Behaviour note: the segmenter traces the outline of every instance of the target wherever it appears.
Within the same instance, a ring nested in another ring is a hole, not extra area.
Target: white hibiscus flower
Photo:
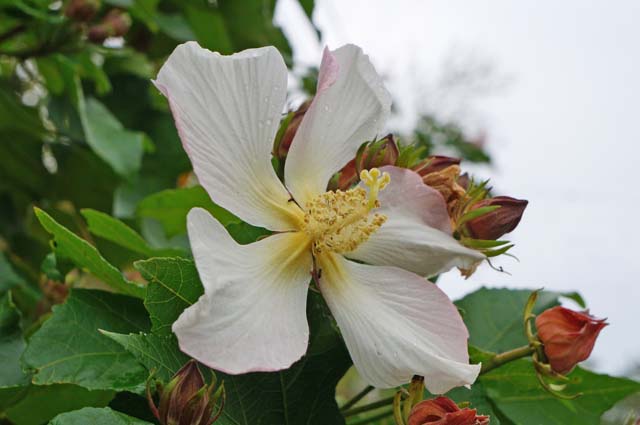
[[[414,374],[424,375],[427,389],[440,394],[454,387],[473,383],[479,372],[479,365],[468,364],[467,344],[468,332],[454,305],[438,287],[424,278],[457,266],[468,267],[484,257],[453,240],[445,204],[439,193],[423,184],[415,172],[390,166],[364,173],[361,186],[344,192],[326,192],[328,179],[354,156],[359,146],[379,134],[389,113],[391,100],[379,76],[359,47],[348,45],[323,55],[317,93],[296,134],[285,164],[285,186],[278,178],[271,165],[271,149],[285,103],[288,71],[279,52],[272,47],[247,50],[230,56],[219,55],[190,42],[177,47],[162,68],[155,83],[169,101],[181,139],[198,178],[212,200],[252,225],[264,227],[276,233],[253,244],[239,245],[206,210],[195,208],[188,214],[188,234],[205,294],[184,312],[172,327],[184,352],[212,368],[231,374],[287,369],[307,351],[309,332],[305,309],[311,271],[317,270],[318,286],[338,324],[357,370],[364,379],[376,387],[392,387],[408,382]]]

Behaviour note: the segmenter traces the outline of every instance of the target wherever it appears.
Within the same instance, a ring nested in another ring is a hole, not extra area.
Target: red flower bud
[[[287,127],[277,147],[275,147],[274,152],[279,159],[284,159],[287,155],[298,128],[302,121],[306,112],[311,104],[311,99],[305,102],[295,111],[293,116],[289,122]]]
[[[459,165],[462,159],[450,157],[445,156],[433,155],[435,156],[430,156],[412,168],[415,171],[419,174],[424,177],[428,174],[441,171],[447,168],[452,165]]]
[[[329,185],[329,190],[346,190],[350,188],[359,181],[359,175],[362,170],[385,166],[386,165],[395,165],[399,155],[399,149],[392,134],[390,134],[382,139],[362,145],[358,151],[355,158],[348,162],[337,175],[337,179],[333,179]]]
[[[471,209],[471,211],[482,207],[495,206],[501,207],[474,219],[466,223],[466,228],[472,238],[486,240],[497,240],[503,235],[514,230],[520,221],[528,202],[525,200],[520,200],[505,196],[500,196],[479,201]]]
[[[392,134],[389,134],[382,139],[362,145],[358,151],[355,158],[356,171],[358,174],[363,170],[368,170],[372,168],[376,168],[388,165],[395,165],[399,156],[399,149],[395,140]]]
[[[597,319],[586,312],[578,312],[558,306],[547,310],[537,316],[535,323],[538,333],[538,337],[544,346],[544,351],[549,363],[554,371],[561,374],[567,374],[574,368],[576,364],[587,359],[591,354],[596,340],[600,332],[607,324],[604,319]]]
[[[408,421],[408,425],[488,425],[490,421],[490,416],[478,415],[475,409],[464,408],[460,409],[456,403],[447,397],[438,397],[434,399],[425,400],[415,405],[412,409]]]
[[[132,23],[131,19],[128,13],[115,9],[111,9],[98,25],[92,26],[89,30],[87,36],[89,40],[95,43],[102,43],[107,37],[123,37],[129,30]]]
[[[207,386],[195,360],[191,360],[176,373],[172,379],[164,388],[159,387],[160,399],[158,408],[155,404],[149,390],[147,394],[149,405],[154,415],[162,425],[210,425],[216,420],[218,415],[212,418],[214,407],[218,398],[220,391],[212,395],[215,382]]]
[[[67,5],[64,11],[65,16],[73,20],[80,22],[87,22],[91,20],[95,15],[100,7],[101,3],[100,0],[71,0]]]

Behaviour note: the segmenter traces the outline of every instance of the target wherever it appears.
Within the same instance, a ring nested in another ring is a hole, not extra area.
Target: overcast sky
[[[473,169],[483,176],[490,176],[497,193],[527,199],[531,202],[520,225],[511,236],[519,262],[506,258],[499,262],[511,275],[500,274],[485,266],[466,282],[452,271],[441,280],[442,287],[455,299],[481,286],[531,288],[543,286],[551,290],[581,292],[594,315],[608,317],[611,325],[604,329],[594,351],[592,368],[620,375],[634,363],[640,364],[640,333],[637,329],[640,297],[639,221],[640,191],[636,185],[640,152],[640,24],[640,1],[563,0],[509,1],[408,0],[376,1],[316,0],[315,21],[325,36],[321,43],[304,21],[301,9],[293,0],[280,0],[275,20],[283,26],[293,46],[298,62],[317,65],[323,44],[335,48],[346,43],[357,43],[367,52],[378,70],[385,76],[401,116],[391,124],[401,129],[410,126],[418,111],[430,111],[462,121],[471,132],[486,131],[488,148],[495,160],[492,170]],[[491,74],[489,86],[474,84],[464,89],[447,86],[454,74],[471,63],[479,74]]]

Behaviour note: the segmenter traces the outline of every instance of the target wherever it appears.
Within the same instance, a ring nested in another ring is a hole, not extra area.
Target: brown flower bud
[[[547,310],[537,316],[535,322],[538,333],[538,337],[544,346],[544,351],[551,367],[556,373],[567,374],[574,368],[576,364],[587,359],[591,354],[596,340],[600,332],[607,324],[604,319],[597,319],[586,312],[578,312],[558,306]]]
[[[395,165],[399,156],[399,149],[393,135],[389,134],[382,139],[362,145],[358,151],[355,158],[356,172],[359,174],[362,170],[380,167],[388,165]]]
[[[418,164],[412,168],[415,171],[423,177],[431,173],[441,171],[447,168],[452,165],[459,165],[462,159],[444,156],[435,155],[428,157]]]
[[[306,112],[310,105],[312,100],[308,100],[301,105],[294,113],[284,133],[277,146],[274,147],[274,154],[280,159],[284,159],[287,155],[298,128],[302,121]]]
[[[89,40],[95,43],[102,43],[107,37],[121,37],[127,34],[131,26],[132,22],[129,14],[117,9],[111,9],[100,23],[91,27],[88,32],[87,36]]]
[[[64,10],[64,14],[69,18],[75,21],[82,22],[87,22],[91,20],[95,15],[99,9],[101,5],[100,0],[70,0]]]
[[[177,372],[169,383],[163,388],[159,386],[159,408],[155,404],[148,387],[147,396],[150,407],[154,415],[162,425],[210,425],[218,418],[222,408],[222,404],[217,414],[213,416],[214,407],[220,395],[223,391],[222,386],[215,394],[211,394],[215,386],[215,382],[207,386],[203,376],[199,369],[195,360],[190,360]]]
[[[497,240],[503,235],[512,231],[516,228],[520,221],[528,202],[525,200],[520,200],[506,196],[499,196],[493,198],[485,199],[476,203],[469,211],[472,211],[482,207],[499,206],[498,208],[471,220],[466,223],[466,228],[469,234],[472,238],[486,240]]]
[[[386,165],[395,165],[398,159],[399,153],[398,147],[393,135],[389,134],[382,139],[362,145],[358,151],[355,158],[350,161],[341,169],[336,178],[332,179],[329,185],[329,190],[346,190],[350,188],[359,181],[359,175],[362,170],[385,166]]]
[[[490,421],[490,416],[478,415],[475,409],[466,408],[460,409],[456,403],[447,397],[438,397],[434,399],[425,400],[417,404],[413,407],[409,416],[408,425],[488,425]]]

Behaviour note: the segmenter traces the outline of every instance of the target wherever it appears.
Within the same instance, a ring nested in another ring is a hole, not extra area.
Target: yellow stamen
[[[378,199],[378,192],[387,186],[390,180],[389,174],[385,173],[381,176],[379,170],[373,169],[360,174],[364,183],[369,188],[369,192],[363,188],[359,187],[345,191],[330,191],[318,196],[307,203],[303,229],[313,242],[313,250],[316,255],[326,250],[339,253],[349,252],[354,250],[365,241],[386,221],[387,217],[378,213],[370,214],[371,210],[380,206]]]

